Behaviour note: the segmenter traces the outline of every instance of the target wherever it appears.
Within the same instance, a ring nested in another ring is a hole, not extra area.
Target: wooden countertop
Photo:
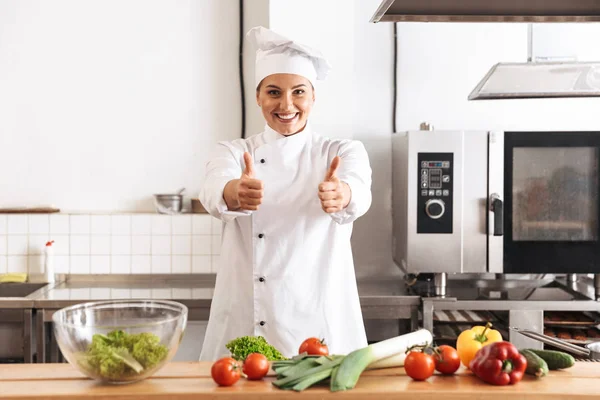
[[[539,379],[529,376],[514,386],[494,386],[484,383],[467,371],[461,369],[457,375],[448,377],[435,375],[424,382],[416,382],[405,375],[403,368],[368,371],[362,375],[355,389],[344,392],[332,393],[326,388],[311,388],[300,393],[280,390],[271,384],[273,377],[260,381],[248,381],[242,378],[232,387],[224,388],[216,386],[210,376],[210,363],[200,362],[175,362],[167,365],[153,377],[144,381],[125,385],[101,385],[85,377],[68,364],[38,364],[0,365],[0,399],[5,400],[42,399],[90,399],[113,400],[148,399],[157,400],[181,400],[209,398],[214,399],[240,398],[254,400],[269,398],[274,399],[291,399],[300,396],[304,399],[324,399],[333,398],[371,399],[376,396],[377,400],[398,399],[465,399],[502,400],[514,398],[523,399],[560,399],[571,398],[584,399],[599,398],[600,363],[577,362],[573,368],[561,371],[551,371],[549,376]]]

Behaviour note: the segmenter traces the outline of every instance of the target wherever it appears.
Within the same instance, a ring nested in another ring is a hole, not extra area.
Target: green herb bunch
[[[268,343],[264,337],[260,336],[244,336],[235,339],[226,344],[226,348],[231,352],[233,358],[237,360],[244,360],[250,353],[259,353],[264,355],[269,361],[284,360],[286,359],[277,349]]]

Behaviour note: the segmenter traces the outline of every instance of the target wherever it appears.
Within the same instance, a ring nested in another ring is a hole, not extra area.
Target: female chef
[[[329,63],[315,50],[290,40],[262,27],[256,27],[247,34],[257,47],[255,77],[257,102],[266,121],[265,131],[249,138],[219,143],[211,160],[207,163],[205,181],[200,196],[201,202],[211,215],[223,221],[220,262],[201,359],[211,361],[230,354],[225,346],[230,340],[242,336],[262,336],[287,358],[297,354],[300,344],[308,337],[324,338],[331,354],[344,354],[367,345],[356,282],[350,240],[354,221],[369,209],[371,202],[371,170],[367,153],[361,142],[325,138],[314,131],[308,121],[315,98],[314,83],[325,78],[329,69]]]

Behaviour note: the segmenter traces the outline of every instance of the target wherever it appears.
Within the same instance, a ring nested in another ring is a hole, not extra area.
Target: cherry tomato
[[[258,353],[250,353],[246,358],[243,365],[243,371],[246,375],[249,380],[259,380],[263,378],[268,373],[270,366],[269,362],[266,356],[262,354]]]
[[[404,367],[407,374],[409,376],[413,379],[419,381],[425,380],[434,374],[435,364],[434,357],[428,354],[416,351],[411,351],[407,356],[404,363]]]
[[[240,367],[234,358],[225,357],[218,360],[212,365],[211,370],[211,375],[213,379],[218,385],[223,386],[230,386],[234,384],[239,380],[240,376]]]
[[[452,374],[457,371],[461,363],[457,350],[450,346],[446,345],[442,345],[437,348],[439,353],[434,354],[435,365],[435,369],[443,374]]]
[[[305,352],[309,355],[317,355],[321,356],[325,355],[329,355],[328,346],[323,342],[325,341],[314,337],[312,337],[305,340],[301,345],[299,349],[299,354],[305,353]]]

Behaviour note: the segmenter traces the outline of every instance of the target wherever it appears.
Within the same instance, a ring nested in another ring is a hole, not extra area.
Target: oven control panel
[[[453,195],[453,153],[418,153],[418,180],[419,187],[417,193],[417,233],[452,233]]]

